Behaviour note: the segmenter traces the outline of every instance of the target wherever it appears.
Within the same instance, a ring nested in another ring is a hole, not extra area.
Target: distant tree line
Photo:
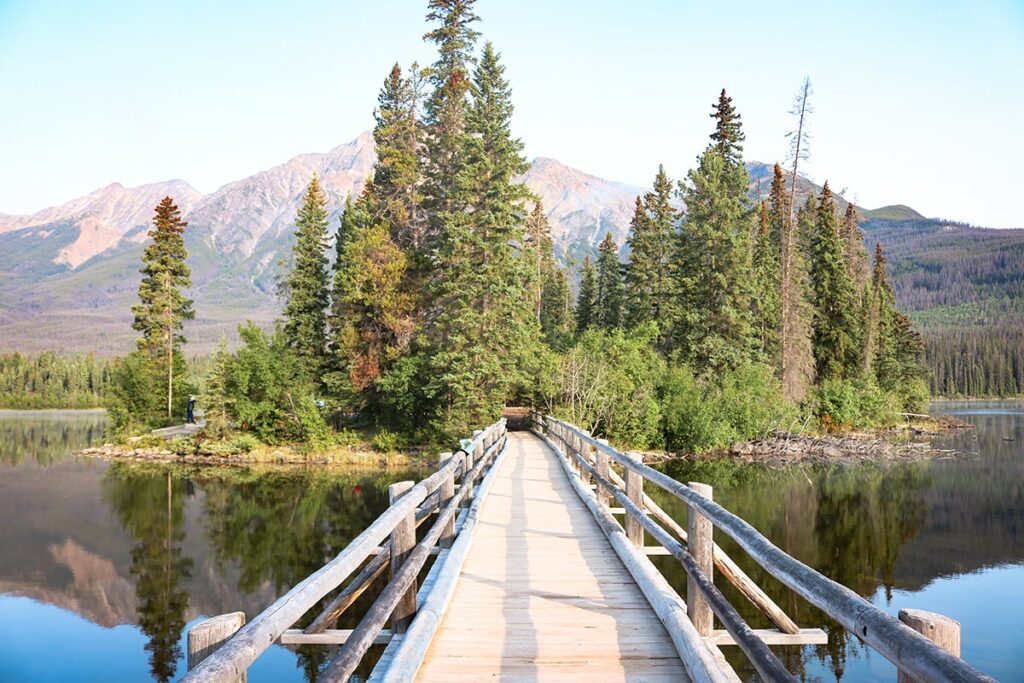
[[[26,355],[18,353],[0,355],[0,408],[23,409],[63,408],[72,409],[103,407],[104,395],[110,381],[112,366],[111,361],[97,358],[90,354],[85,356],[63,357],[51,352],[45,352],[37,355]]]

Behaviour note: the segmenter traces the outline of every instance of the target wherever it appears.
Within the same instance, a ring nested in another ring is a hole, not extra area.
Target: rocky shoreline
[[[154,447],[138,448],[107,443],[97,447],[91,447],[75,452],[75,455],[110,460],[138,462],[172,463],[211,466],[223,465],[239,466],[273,464],[294,465],[319,465],[326,466],[353,465],[385,467],[407,464],[404,458],[397,462],[393,454],[371,453],[351,453],[344,456],[328,455],[309,456],[289,450],[276,449],[251,453],[215,455],[189,454],[178,454],[165,448]]]

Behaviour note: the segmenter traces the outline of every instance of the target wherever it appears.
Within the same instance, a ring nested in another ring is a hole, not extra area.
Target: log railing
[[[409,626],[417,612],[417,577],[431,555],[439,555],[431,574],[442,571],[451,545],[466,526],[468,511],[460,509],[475,496],[475,485],[508,445],[504,418],[468,439],[457,454],[443,453],[438,471],[418,483],[400,482],[389,487],[390,506],[330,562],[290,590],[233,635],[218,633],[214,641],[206,637],[203,652],[201,661],[189,660],[190,670],[182,680],[189,683],[243,680],[248,668],[262,652],[276,642],[288,645],[314,644],[342,646],[321,674],[320,681],[344,681],[349,677],[371,645],[397,641]],[[391,577],[355,630],[332,629],[338,618],[389,568]],[[340,591],[305,630],[291,628],[324,598],[341,587]],[[415,528],[432,518],[429,529],[417,544]],[[200,622],[192,630],[206,630],[205,622]],[[357,575],[342,588],[342,583],[358,570]],[[390,618],[392,629],[383,628]]]
[[[625,530],[637,553],[654,554],[642,545],[645,531],[682,565],[688,576],[686,611],[696,632],[707,641],[737,644],[764,680],[794,680],[767,645],[820,642],[817,629],[801,629],[712,542],[712,527],[726,533],[765,570],[896,665],[900,673],[924,681],[993,681],[954,655],[853,592],[785,553],[743,520],[712,501],[711,487],[693,482],[688,486],[646,465],[637,454],[619,452],[606,441],[553,417],[533,414],[533,429],[561,455],[571,480],[608,535],[602,520],[611,517],[608,503],[614,499],[626,517]],[[778,626],[779,630],[752,630],[713,584],[713,569],[718,568],[753,604]],[[653,483],[688,505],[688,528],[686,532],[642,491],[644,481]],[[676,644],[693,680],[706,679],[701,659]],[[712,631],[713,614],[725,628],[725,634]],[[610,464],[620,465],[624,476],[619,476]],[[666,623],[670,636],[674,636],[672,627]]]

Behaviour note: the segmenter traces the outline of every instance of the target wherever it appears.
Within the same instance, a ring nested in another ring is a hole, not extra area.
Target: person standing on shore
[[[187,404],[187,413],[186,420],[188,424],[195,424],[194,410],[196,401],[196,395],[190,395]]]

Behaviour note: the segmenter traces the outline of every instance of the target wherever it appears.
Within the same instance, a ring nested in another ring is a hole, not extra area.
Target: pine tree
[[[716,129],[711,135],[712,145],[727,163],[733,165],[742,165],[742,143],[746,137],[742,131],[741,116],[736,112],[731,99],[723,87],[719,100],[710,116],[716,120]]]
[[[858,348],[858,304],[853,282],[846,264],[843,247],[837,224],[837,208],[827,181],[818,203],[811,243],[812,265],[811,269],[815,311],[812,341],[818,378],[822,380],[855,376],[860,366]]]
[[[573,330],[573,317],[572,302],[566,273],[560,268],[554,267],[546,273],[542,294],[542,306],[540,316],[540,325],[542,337],[548,346],[557,351],[565,351],[571,342]]]
[[[522,285],[530,281],[530,265],[514,247],[527,231],[521,207],[531,196],[524,185],[514,180],[529,167],[522,154],[523,144],[511,134],[511,90],[497,52],[489,42],[484,47],[472,82],[472,102],[466,114],[460,152],[461,166],[452,198],[455,205],[469,210],[439,213],[445,230],[439,255],[437,317],[432,326],[434,349],[429,393],[436,398],[433,426],[438,433],[453,436],[496,419],[534,344],[539,343],[539,329],[528,292]]]
[[[596,292],[594,316],[597,326],[606,330],[610,330],[621,327],[623,322],[623,308],[625,293],[621,266],[618,256],[618,246],[609,231],[599,246],[599,254],[597,264],[597,288]]]
[[[186,340],[182,334],[183,322],[194,318],[193,302],[182,295],[181,289],[191,286],[191,272],[186,262],[187,252],[183,235],[187,223],[181,219],[180,210],[169,196],[163,199],[155,209],[154,226],[147,235],[153,242],[146,247],[143,256],[142,280],[138,292],[140,303],[133,307],[134,318],[133,329],[143,333],[138,343],[139,350],[145,354],[150,368],[162,368],[161,374],[166,378],[167,418],[173,417],[175,392],[182,398],[185,365],[181,349]]]
[[[227,433],[230,421],[230,409],[231,401],[228,384],[230,371],[229,367],[231,356],[228,350],[226,339],[222,338],[211,359],[211,368],[207,376],[202,401],[205,411],[204,418],[206,431],[221,438]]]
[[[318,177],[314,174],[296,219],[296,241],[293,252],[294,261],[287,282],[287,301],[284,308],[284,332],[289,345],[295,352],[309,379],[318,378],[325,365],[326,353],[326,312],[330,301],[327,270],[328,262],[325,252],[328,244],[326,198],[320,187]]]
[[[580,282],[574,316],[575,320],[576,334],[581,334],[588,329],[597,325],[596,314],[597,284],[597,277],[596,270],[589,256],[585,256],[580,272]]]
[[[453,213],[463,208],[456,203],[457,182],[462,168],[462,149],[471,83],[468,70],[474,64],[473,49],[479,35],[471,26],[479,19],[473,10],[474,0],[429,0],[427,20],[440,23],[437,27],[427,33],[424,39],[437,45],[439,53],[438,58],[429,72],[429,79],[434,88],[426,103],[425,116],[426,154],[424,161],[424,203],[429,212],[428,239],[442,237],[444,215]]]
[[[542,202],[537,200],[526,224],[526,237],[528,258],[531,262],[532,280],[532,294],[534,313],[539,323],[543,306],[543,291],[547,278],[547,273],[554,267],[553,258],[553,244],[549,225]]]
[[[844,247],[844,253],[848,269],[854,282],[858,300],[862,300],[871,281],[871,271],[868,261],[868,256],[864,244],[864,233],[859,227],[857,210],[853,203],[848,203],[845,212],[841,230],[841,237]]]
[[[756,294],[752,300],[754,325],[762,355],[778,366],[779,346],[779,328],[781,317],[781,276],[779,243],[774,234],[768,201],[762,201],[760,207],[757,232],[753,248],[753,269],[754,287]]]
[[[671,271],[678,212],[672,205],[673,184],[665,172],[663,166],[659,166],[652,190],[637,199],[629,240],[630,250],[630,260],[626,272],[626,319],[631,326],[639,326],[650,321],[656,321],[661,331],[660,347],[663,352],[668,352],[668,333],[673,315],[672,306],[674,299]]]
[[[423,142],[423,129],[419,120],[423,77],[418,66],[414,64],[408,77],[404,75],[396,62],[385,81],[378,98],[378,106],[374,114],[376,124],[373,133],[377,157],[372,184],[375,211],[374,219],[389,221],[393,242],[408,252],[416,252],[423,247],[425,226],[422,208],[420,158]]]
[[[674,331],[675,345],[681,350],[683,357],[702,373],[712,373],[735,367],[752,358],[758,343],[751,320],[751,238],[754,217],[747,201],[748,176],[743,166],[738,143],[743,137],[739,127],[739,116],[735,114],[723,92],[719,105],[719,124],[709,146],[699,158],[697,168],[690,171],[686,182],[681,184],[680,193],[686,207],[686,214],[679,235],[675,261],[676,291],[680,293],[680,310]]]
[[[793,401],[802,401],[813,382],[815,365],[811,342],[811,323],[814,311],[809,301],[809,276],[805,254],[797,229],[798,221],[794,220],[782,169],[775,163],[768,203],[769,239],[778,243],[779,257],[779,313],[778,358],[779,375],[785,396]],[[808,198],[813,204],[813,195]],[[808,215],[813,216],[813,208]]]
[[[920,382],[923,374],[920,362],[924,349],[922,338],[913,328],[909,318],[896,308],[894,294],[886,273],[886,263],[881,244],[876,242],[875,257],[871,286],[872,314],[869,320],[868,333],[871,343],[867,345],[873,352],[873,370],[879,385],[885,390],[897,393],[904,393],[912,382]]]

